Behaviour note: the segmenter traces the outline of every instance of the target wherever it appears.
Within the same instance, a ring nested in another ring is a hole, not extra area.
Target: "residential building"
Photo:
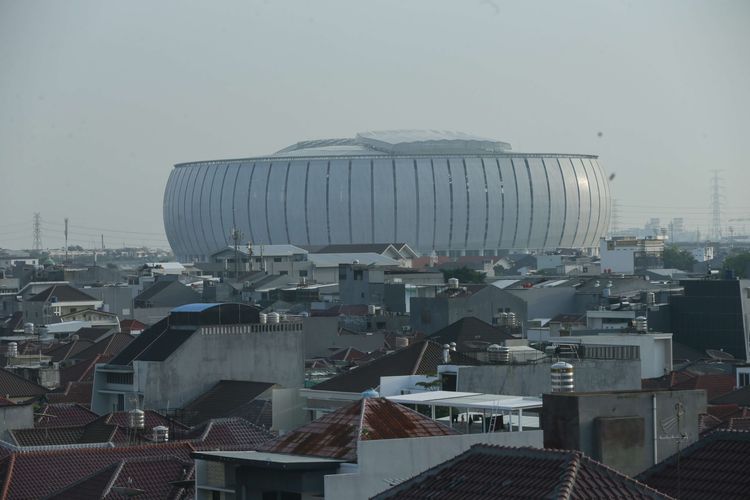
[[[55,284],[24,300],[23,306],[25,321],[40,325],[60,322],[60,317],[90,309],[96,310],[101,308],[103,302],[68,284]]]
[[[741,500],[747,497],[747,483],[750,476],[750,461],[746,460],[750,453],[750,434],[746,431],[716,431],[686,447],[682,447],[678,452],[640,474],[636,479],[673,497],[688,500],[703,499],[709,497],[732,500]]]
[[[241,304],[224,303],[220,304],[189,304],[173,309],[169,316],[144,331],[127,347],[108,363],[96,366],[91,406],[94,411],[101,414],[113,409],[126,410],[136,407],[163,410],[183,407],[221,380],[244,380],[274,383],[286,388],[302,387],[304,380],[304,355],[302,322],[296,319],[278,323],[260,323],[259,311],[254,307]]]
[[[585,392],[549,393],[543,395],[544,407],[542,412],[545,448],[578,450],[624,474],[633,476],[664,460],[699,440],[698,415],[706,412],[706,393],[700,390],[664,391],[609,391],[600,392]]]
[[[747,317],[750,312],[750,280],[725,280],[704,279],[680,281],[680,285],[684,287],[684,295],[671,297],[670,305],[671,327],[675,341],[701,351],[708,349],[727,352],[739,360],[750,361],[750,325]]]
[[[397,485],[373,498],[377,500],[406,498],[414,500],[428,500],[438,498],[472,498],[480,496],[484,498],[539,498],[563,500],[573,498],[611,498],[640,500],[649,499],[668,499],[672,498],[648,486],[622,474],[580,452],[574,451],[501,447],[478,443],[465,452]]]
[[[639,239],[632,237],[618,237],[600,240],[599,251],[602,273],[623,273],[628,275],[643,274],[648,268],[663,268],[664,239],[654,238]]]
[[[464,451],[474,444],[484,442],[517,446],[541,446],[540,431],[461,434],[445,425],[406,407],[383,398],[360,398],[314,421],[261,445],[258,450],[237,453],[215,452],[200,452],[193,455],[196,459],[196,499],[209,499],[217,492],[240,495],[243,491],[247,498],[280,497],[304,498],[321,497],[334,500],[368,498],[386,489],[394,482],[421,472]]]

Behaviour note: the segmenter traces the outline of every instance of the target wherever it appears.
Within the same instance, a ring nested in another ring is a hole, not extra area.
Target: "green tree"
[[[464,267],[452,269],[446,269],[442,270],[445,282],[446,281],[451,278],[457,278],[460,283],[484,283],[485,273],[472,270],[464,266]]]
[[[750,252],[746,251],[742,251],[727,257],[723,264],[723,270],[732,270],[737,277],[742,278],[746,278],[750,277]]]
[[[685,271],[692,271],[693,266],[696,262],[695,258],[690,253],[675,246],[671,245],[664,248],[663,257],[664,268],[673,269],[677,269]]]

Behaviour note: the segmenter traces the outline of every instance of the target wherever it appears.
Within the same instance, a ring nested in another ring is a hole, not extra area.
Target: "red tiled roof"
[[[338,350],[331,354],[327,359],[331,361],[342,361],[349,362],[357,360],[363,358],[367,354],[353,347],[345,347]]]
[[[365,398],[340,408],[322,417],[291,432],[266,443],[258,448],[259,450],[279,453],[343,459],[356,462],[357,458],[357,442],[361,440],[373,440],[453,435],[458,433],[450,428],[406,407],[382,398]]]
[[[10,398],[17,398],[36,397],[44,395],[47,391],[45,388],[7,370],[0,368],[0,395]]]
[[[377,499],[394,498],[414,500],[441,499],[439,500],[504,498],[511,499],[544,498],[575,499],[665,499],[669,497],[594,460],[577,451],[550,450],[526,448],[511,448],[480,444],[453,458],[375,497]]]
[[[35,423],[35,427],[64,427],[83,426],[99,418],[98,415],[82,405],[75,403],[59,403],[57,404],[48,404],[42,407],[37,413],[37,417]]]
[[[50,403],[78,403],[84,405],[89,406],[91,401],[93,382],[69,382],[63,392],[55,392],[47,393],[46,398]]]
[[[681,390],[698,389],[702,389],[706,391],[707,395],[707,400],[711,401],[718,397],[733,392],[736,381],[734,375],[724,374],[696,374],[686,371],[676,371],[662,377],[642,380],[642,388],[650,390],[663,389]]]
[[[437,366],[443,363],[443,348],[441,344],[428,340],[423,340],[373,360],[318,384],[311,389],[316,390],[325,390],[360,393],[368,389],[378,387],[382,376],[425,374],[433,374],[437,372]],[[460,353],[454,351],[451,355],[453,363],[458,364],[476,365],[480,363]]]
[[[0,461],[0,478],[4,486],[0,495],[1,500],[42,498],[57,492],[96,471],[130,458],[160,457],[167,458],[172,457],[188,463],[193,448],[187,443],[169,443],[127,447],[105,448],[69,448],[51,451],[16,452]]]
[[[69,382],[80,382],[84,381],[93,382],[94,369],[96,364],[100,363],[104,363],[113,358],[114,354],[98,354],[91,358],[60,369],[60,384],[63,385]]]
[[[192,444],[196,450],[250,450],[258,447],[274,438],[274,435],[262,428],[253,424],[242,418],[213,419],[203,427],[203,432]]]
[[[684,500],[714,498],[725,500],[743,500],[747,498],[750,485],[750,433],[741,431],[715,431],[673,456],[642,473],[638,478],[645,483],[666,493]]]
[[[237,416],[247,418],[255,421],[259,417],[258,412],[263,410],[264,405],[253,404],[254,400],[270,389],[275,384],[264,382],[245,381],[235,380],[221,380],[204,393],[198,396],[184,407],[180,420],[189,425],[195,425],[202,424],[211,419]]]

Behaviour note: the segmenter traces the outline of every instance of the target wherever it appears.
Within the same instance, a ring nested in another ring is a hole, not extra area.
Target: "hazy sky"
[[[510,142],[516,151],[598,154],[605,169],[616,174],[612,188],[621,205],[621,225],[642,225],[648,216],[685,216],[687,224],[708,230],[710,170],[721,168],[725,186],[725,219],[750,216],[750,150],[748,138],[750,114],[750,1],[724,1],[450,1],[176,1],[0,1],[0,247],[31,247],[33,212],[42,212],[44,246],[61,246],[63,217],[70,217],[71,244],[92,245],[103,231],[107,245],[134,244],[165,245],[162,216],[163,189],[174,162],[240,157],[269,153],[303,139],[350,136],[362,130],[409,128],[458,130]]]

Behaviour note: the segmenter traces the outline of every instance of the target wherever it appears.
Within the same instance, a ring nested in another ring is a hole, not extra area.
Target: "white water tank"
[[[407,347],[409,344],[409,338],[407,337],[402,336],[398,336],[394,338],[394,347],[396,348],[400,348]]]
[[[510,361],[510,348],[496,344],[493,344],[487,347],[488,355],[488,360],[493,363],[497,363],[508,364]]]
[[[259,316],[259,320],[260,324],[267,324],[268,320],[267,315],[266,313],[260,313]]]
[[[648,328],[647,323],[647,318],[644,316],[639,316],[635,318],[634,322],[635,330],[640,333],[644,333],[647,332]]]
[[[574,370],[573,365],[562,361],[554,363],[551,367],[551,378],[552,392],[574,392]]]
[[[373,316],[376,314],[376,306],[372,304],[371,304],[369,305],[368,306],[368,315]]]
[[[169,429],[165,426],[157,426],[152,428],[152,441],[159,443],[165,443],[169,441]]]
[[[280,317],[279,313],[275,312],[268,313],[266,321],[270,324],[278,324],[280,321]]]
[[[458,289],[459,287],[459,280],[456,278],[449,278],[448,281],[448,288],[451,289]]]
[[[24,334],[29,335],[33,335],[35,326],[34,323],[24,323]]]
[[[7,353],[7,357],[17,357],[18,355],[18,346],[17,342],[9,342],[8,344]]]
[[[144,429],[145,425],[145,414],[143,410],[137,409],[133,409],[128,412],[128,427],[132,429]]]

